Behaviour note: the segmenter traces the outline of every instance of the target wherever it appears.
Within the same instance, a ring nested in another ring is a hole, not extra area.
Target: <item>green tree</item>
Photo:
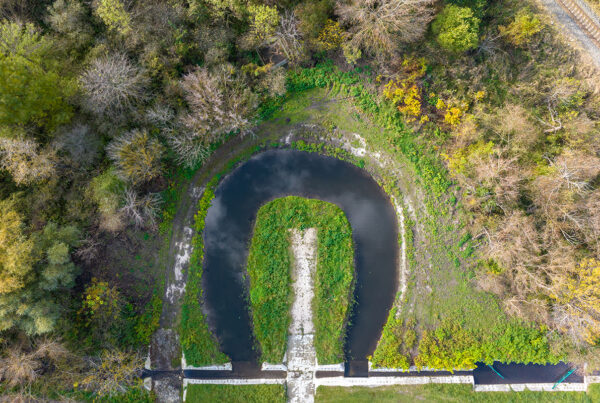
[[[122,195],[125,189],[125,184],[116,173],[114,168],[111,168],[91,180],[90,187],[91,199],[97,204],[101,219],[100,226],[105,229],[111,231],[115,231],[121,228],[123,224],[123,218],[120,209],[122,202]]]
[[[446,50],[456,53],[460,53],[474,48],[478,45],[479,37],[479,27],[480,19],[475,16],[473,10],[467,7],[461,7],[453,5],[447,5],[444,9],[437,17],[432,24],[432,29],[439,44]]]
[[[32,24],[20,24],[12,22],[2,22],[0,26],[0,124],[7,125],[23,125],[34,124],[38,126],[54,127],[69,121],[72,115],[72,107],[66,102],[67,97],[74,93],[75,88],[72,82],[64,76],[56,59],[52,53],[52,42],[38,33]]]
[[[99,0],[95,10],[97,14],[110,31],[116,32],[122,35],[128,35],[131,31],[131,17],[120,0]]]
[[[61,227],[54,223],[47,224],[43,230],[27,236],[23,215],[18,211],[16,198],[0,201],[0,331],[11,329],[20,329],[30,336],[52,331],[61,311],[57,293],[72,287],[77,269],[70,258],[71,249],[77,244],[81,234],[77,228],[72,226]]]
[[[250,5],[248,9],[250,24],[250,31],[242,38],[242,45],[249,49],[261,46],[273,37],[279,23],[279,15],[276,8],[263,5]]]
[[[499,29],[501,34],[511,43],[516,46],[520,46],[526,43],[536,34],[542,30],[543,26],[538,16],[532,14],[530,10],[526,8],[522,8],[516,15],[513,21],[507,26],[500,26]]]

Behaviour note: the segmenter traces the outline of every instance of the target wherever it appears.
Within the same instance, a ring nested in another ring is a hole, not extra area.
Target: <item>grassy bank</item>
[[[188,385],[186,396],[186,403],[222,402],[239,403],[269,403],[286,402],[285,386],[281,385],[246,385],[242,386],[236,385]]]
[[[560,335],[534,323],[526,323],[507,316],[495,296],[477,289],[474,284],[475,271],[472,242],[467,235],[468,219],[459,201],[457,190],[443,164],[439,149],[430,147],[425,139],[442,134],[434,124],[426,125],[417,133],[405,124],[398,110],[374,93],[375,78],[368,69],[341,72],[331,64],[325,63],[310,69],[300,69],[290,74],[288,98],[273,115],[273,127],[277,128],[282,122],[314,124],[324,129],[311,141],[320,142],[319,137],[325,137],[331,142],[339,141],[346,134],[358,133],[366,141],[367,149],[391,159],[399,169],[393,172],[381,168],[376,160],[365,156],[363,161],[365,168],[375,174],[386,191],[401,200],[406,200],[414,206],[410,224],[414,244],[409,245],[411,270],[406,294],[398,297],[404,306],[397,316],[391,315],[387,328],[388,344],[376,354],[379,365],[393,363],[401,367],[410,364],[448,369],[472,367],[475,361],[534,362],[538,363],[555,362],[562,357],[551,352],[550,341]]]
[[[290,269],[291,259],[289,252],[289,236],[288,229],[316,227],[318,231],[317,267],[313,305],[315,329],[315,346],[318,362],[323,363],[334,363],[343,361],[343,352],[345,323],[348,316],[354,273],[354,259],[351,228],[343,212],[335,205],[321,201],[292,197],[285,197],[271,202],[261,207],[258,213],[248,259],[248,272],[251,284],[250,297],[255,334],[262,350],[262,360],[268,362],[281,362],[286,349],[292,297]]]
[[[534,392],[530,391],[518,392],[474,392],[471,385],[443,385],[430,384],[426,385],[396,386],[374,388],[358,387],[347,388],[341,387],[318,387],[315,401],[321,403],[343,403],[375,401],[379,403],[400,403],[404,402],[409,403],[416,401],[424,402],[499,403],[527,403],[550,402],[588,403],[600,401],[600,388],[596,385],[590,385],[587,392]]]

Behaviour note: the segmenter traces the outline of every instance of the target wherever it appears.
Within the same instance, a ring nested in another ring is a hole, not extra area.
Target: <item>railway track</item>
[[[555,0],[574,20],[588,37],[595,42],[596,46],[600,47],[600,24],[597,19],[591,16],[592,11],[581,6],[577,0]]]

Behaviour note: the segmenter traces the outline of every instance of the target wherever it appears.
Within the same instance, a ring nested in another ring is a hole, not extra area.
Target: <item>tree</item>
[[[435,0],[352,0],[348,3],[342,2],[337,3],[336,12],[343,23],[349,26],[350,42],[355,49],[361,49],[367,53],[375,55],[382,53],[389,56],[395,51],[399,43],[410,43],[422,39],[430,22],[433,18]]]
[[[162,171],[161,160],[164,150],[164,148],[158,140],[149,136],[147,131],[135,129],[124,134],[111,142],[107,147],[108,156],[113,160],[120,176],[134,184],[144,183],[160,176]]]
[[[478,45],[479,37],[479,27],[480,19],[476,17],[471,9],[467,7],[461,7],[453,5],[447,5],[441,13],[436,18],[432,25],[433,32],[436,36],[438,42],[445,50],[456,53],[460,53],[474,48]]]
[[[557,283],[561,286],[559,291],[553,297],[557,303],[554,310],[554,320],[559,329],[572,335],[575,340],[582,341],[595,345],[600,337],[600,290],[600,261],[594,258],[584,258],[576,267],[573,273],[565,273]]]
[[[91,199],[97,204],[100,215],[100,227],[109,231],[114,232],[122,228],[123,224],[123,217],[120,209],[122,201],[121,196],[125,188],[125,184],[116,173],[114,167],[91,179],[90,186]]]
[[[122,1],[118,0],[95,0],[95,11],[96,13],[108,28],[110,31],[115,32],[123,36],[128,35],[131,31],[131,17],[126,10]]]
[[[263,5],[248,5],[248,12],[250,16],[250,30],[242,39],[243,46],[250,49],[258,47],[264,44],[275,35],[274,34],[279,23],[279,15],[276,8]]]
[[[79,48],[89,44],[93,38],[93,28],[88,19],[87,11],[81,2],[74,0],[56,0],[49,9],[49,13],[46,20],[53,30],[62,35],[67,41],[67,46]]]
[[[94,392],[101,397],[122,394],[139,384],[140,369],[143,367],[143,360],[138,354],[121,351],[111,348],[103,351],[99,357],[90,359],[90,369],[88,373],[81,382],[82,387]]]
[[[125,55],[119,53],[95,59],[82,75],[80,81],[87,95],[84,101],[84,105],[87,109],[100,117],[105,116],[111,118],[115,118],[138,102],[146,97],[145,88],[147,80],[142,70],[130,63]]]
[[[198,163],[207,152],[210,144],[220,139],[226,134],[231,132],[248,133],[252,125],[251,117],[257,105],[257,98],[245,84],[232,67],[224,65],[212,71],[205,68],[199,68],[184,76],[181,83],[190,112],[179,117],[183,130],[172,130],[166,133],[173,148],[178,154],[181,162],[187,166],[191,167]]]
[[[298,20],[298,28],[302,37],[309,43],[309,46],[313,46],[317,45],[317,39],[327,23],[329,17],[333,10],[333,0],[307,0],[299,3],[294,9],[294,15]]]
[[[14,202],[10,200],[5,200],[0,202],[0,295],[10,293],[23,288],[27,278],[33,270],[34,257],[33,254],[33,242],[24,235],[24,218],[16,209]],[[4,330],[9,327],[0,320],[0,329]],[[0,319],[2,318],[2,314],[0,310]]]
[[[160,205],[162,201],[160,195],[156,193],[150,193],[140,197],[133,189],[127,189],[124,194],[124,204],[121,210],[125,215],[131,219],[136,226],[141,227],[146,227],[154,229],[156,226],[156,219],[158,216]]]
[[[279,24],[272,39],[272,45],[278,53],[285,55],[292,63],[296,63],[303,59],[306,55],[301,35],[298,28],[298,21],[293,13],[287,12],[281,16]]]
[[[506,37],[509,42],[516,46],[520,46],[526,43],[536,34],[541,31],[543,26],[539,18],[535,15],[527,8],[521,8],[513,20],[508,26],[499,26],[500,34]]]
[[[25,125],[34,124],[41,127],[45,126],[51,128],[68,122],[72,115],[72,109],[66,100],[73,94],[75,89],[70,80],[63,75],[57,60],[52,53],[52,42],[38,33],[32,24],[23,25],[11,22],[1,22],[0,27],[0,125]]]
[[[41,182],[50,178],[55,173],[54,152],[51,148],[39,151],[39,145],[33,140],[28,140],[21,138],[6,138],[0,137],[0,167],[6,170],[11,174],[14,181],[20,185],[29,185]]]
[[[62,309],[57,303],[57,292],[67,289],[73,285],[76,269],[70,258],[70,251],[77,243],[80,236],[79,230],[72,226],[60,227],[53,223],[47,224],[44,229],[27,236],[25,232],[24,219],[17,209],[15,199],[0,201],[0,331],[11,329],[20,329],[30,336],[52,331]]]

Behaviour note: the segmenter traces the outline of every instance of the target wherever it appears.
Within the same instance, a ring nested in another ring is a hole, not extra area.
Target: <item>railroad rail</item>
[[[555,0],[571,17],[589,38],[600,48],[600,23],[595,16],[594,12],[586,6],[582,6],[579,0]]]

